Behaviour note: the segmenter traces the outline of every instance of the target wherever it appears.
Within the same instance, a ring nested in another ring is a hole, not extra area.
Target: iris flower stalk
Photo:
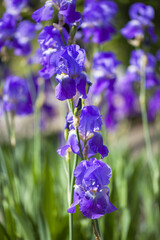
[[[41,32],[38,39],[40,44],[41,54],[40,61],[43,68],[39,71],[39,75],[46,80],[49,79],[56,74],[56,80],[58,84],[55,89],[55,95],[58,100],[63,101],[67,100],[69,108],[71,112],[67,114],[66,118],[65,135],[66,145],[57,150],[58,154],[63,157],[65,156],[68,166],[68,192],[69,204],[70,206],[67,211],[69,214],[69,240],[73,240],[73,214],[75,211],[75,206],[79,204],[80,210],[85,217],[93,219],[93,227],[96,240],[97,239],[101,239],[98,230],[99,228],[96,219],[106,214],[116,210],[116,209],[110,202],[108,185],[112,172],[109,166],[102,161],[95,158],[89,159],[92,156],[99,152],[102,159],[108,155],[108,148],[103,145],[103,139],[99,131],[101,130],[102,122],[100,113],[95,106],[88,106],[84,107],[84,100],[81,99],[87,99],[88,89],[91,83],[90,83],[84,71],[85,67],[84,68],[86,54],[84,49],[82,49],[77,45],[75,43],[74,37],[82,21],[81,14],[76,11],[76,0],[71,1],[61,0],[57,1],[53,0],[51,1],[47,1],[43,7],[33,13],[33,19],[37,22],[45,21],[51,19],[54,12],[52,7],[56,4],[59,11],[59,24],[53,23],[53,26],[46,26]],[[71,152],[73,152],[75,157],[73,165],[73,169],[71,169]],[[70,35],[63,27],[66,22],[70,28]],[[75,96],[79,97],[78,105],[76,106],[72,99]],[[77,167],[78,157],[80,155],[81,161]],[[81,177],[79,178],[77,174],[79,172]],[[83,172],[84,168],[86,169],[85,174]],[[75,189],[73,187],[75,181]],[[73,180],[75,176],[76,181]]]
[[[151,173],[151,177],[153,182],[153,190],[155,194],[157,194],[159,190],[158,179],[159,181],[159,173],[157,163],[153,155],[152,147],[151,142],[149,130],[148,120],[147,116],[146,103],[146,96],[145,77],[145,70],[147,62],[147,58],[145,54],[141,59],[141,79],[140,90],[140,94],[139,98],[141,110],[143,127],[144,134],[146,147],[147,156],[150,169]]]

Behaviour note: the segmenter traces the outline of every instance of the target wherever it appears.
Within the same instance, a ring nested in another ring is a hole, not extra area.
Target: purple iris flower
[[[80,12],[77,12],[76,9],[76,0],[71,0],[73,1],[67,0],[62,0],[56,1],[58,0],[54,0],[52,1],[47,1],[44,6],[37,10],[33,13],[32,18],[37,22],[44,21],[52,19],[54,10],[53,7],[53,5],[56,5],[58,7],[59,11],[59,15],[62,15],[64,18],[66,23],[68,24],[72,24],[77,22],[80,23],[81,21],[81,16]]]
[[[58,60],[56,60],[55,54],[54,52],[50,58],[50,62],[51,66],[56,64],[57,65],[56,70],[57,76],[56,74],[56,79],[58,82],[58,84],[55,90],[55,92],[56,98],[62,101],[67,99],[71,99],[72,97],[76,95],[76,90],[78,90],[80,94],[82,94],[83,98],[87,98],[86,91],[86,85],[88,81],[86,75],[82,72],[84,69],[84,65],[86,54],[85,55],[85,50],[80,48],[78,45],[72,45],[65,47],[60,54]]]
[[[88,161],[81,161],[75,169],[74,171],[74,175],[76,179],[75,181],[74,200],[72,204],[68,210],[66,211],[69,213],[75,213],[75,206],[79,204],[79,208],[83,215],[88,218],[95,219],[99,218],[105,214],[108,214],[116,210],[118,210],[110,203],[109,190],[108,185],[110,181],[108,180],[112,177],[112,172],[110,166],[100,160],[95,159],[97,158],[92,158]]]
[[[79,23],[80,25],[81,21],[81,16],[80,12],[77,12],[76,9],[76,0],[62,0],[60,5],[59,14],[64,16],[63,17],[65,18],[65,22],[68,24]]]
[[[116,68],[120,63],[116,58],[115,54],[111,52],[97,52],[93,57],[93,76],[95,80],[95,82],[91,88],[93,93],[95,94],[99,94],[103,91],[108,90],[108,89],[113,90],[114,85],[116,80]]]
[[[29,91],[29,87],[28,83],[26,79],[23,79],[17,76],[9,76],[6,80],[4,84],[3,97],[4,106],[3,104],[4,111],[8,111],[13,112],[19,115],[23,115],[32,113],[33,112],[33,108],[31,96]]]
[[[84,9],[83,16],[83,21],[82,28],[84,36],[84,41],[87,42],[92,41],[96,43],[102,43],[111,39],[112,35],[115,33],[115,29],[112,23],[114,17],[117,12],[117,4],[112,1],[96,1],[90,2],[87,1]]]
[[[129,14],[131,19],[135,19],[142,23],[145,26],[149,25],[153,19],[154,17],[154,9],[150,6],[148,6],[142,3],[136,3],[132,5],[129,10]]]
[[[130,20],[122,30],[121,28],[121,34],[126,38],[130,40],[137,40],[136,46],[138,46],[142,40],[146,37],[145,34],[147,33],[151,38],[152,42],[156,42],[157,40],[157,36],[155,35],[154,26],[152,22],[151,22],[154,17],[154,9],[150,6],[146,6],[145,4],[141,3],[134,3],[130,8],[129,12],[131,20],[131,22]]]
[[[88,158],[89,158],[97,153],[100,153],[102,158],[103,158],[108,155],[108,148],[104,145],[103,144],[103,139],[101,135],[98,131],[100,131],[102,126],[102,121],[101,119],[102,115],[100,115],[98,108],[94,106],[87,106],[82,109],[80,117],[80,121],[78,129],[79,131],[81,142],[82,151],[87,151]],[[69,113],[66,118],[66,124],[65,128],[67,128],[70,130],[66,145],[61,148],[57,151],[60,156],[64,157],[67,149],[71,148],[72,152],[80,155],[78,143],[73,123],[73,114]]]
[[[130,66],[127,69],[125,77],[126,81],[129,82],[137,81],[140,82],[141,80],[141,71],[143,58],[145,54],[144,51],[139,49],[140,50],[133,50],[131,54],[130,62]],[[146,54],[147,60],[147,64],[145,68],[145,74],[146,88],[150,88],[156,85],[159,85],[159,80],[156,75],[155,72],[156,59],[152,54],[148,53]]]
[[[42,21],[46,21],[52,19],[53,17],[53,13],[54,11],[53,6],[53,2],[51,1],[46,1],[44,6],[34,12],[32,15],[33,20],[37,22],[38,23]]]
[[[148,117],[150,121],[153,121],[155,118],[157,114],[160,110],[160,89],[156,90],[151,98],[149,99],[148,104]]]
[[[126,38],[128,39],[132,39],[136,38],[143,39],[144,37],[144,29],[141,23],[137,20],[132,20],[128,22],[126,26],[122,29],[121,30],[122,35]]]
[[[39,72],[39,75],[44,78],[47,79],[51,78],[56,72],[57,60],[58,62],[60,55],[61,57],[62,49],[60,48],[64,48],[65,44],[64,41],[67,42],[69,37],[69,36],[66,30],[63,28],[62,32],[63,30],[64,42],[63,40],[60,33],[57,29],[52,26],[47,26],[43,28],[43,29],[40,33],[38,39],[39,44],[42,52],[41,53],[40,62],[43,67]],[[52,63],[50,63],[50,59],[52,56]]]
[[[36,34],[36,24],[33,23],[28,20],[23,20],[25,21],[20,22],[14,35],[13,40],[10,46],[14,48],[15,54],[16,55],[28,55],[31,51],[32,47],[31,46],[31,40],[35,38]]]
[[[11,38],[16,30],[16,27],[17,21],[15,17],[10,14],[6,13],[5,12],[0,20],[0,49],[9,42],[10,36]]]
[[[49,49],[47,48],[52,48],[57,50],[61,48],[62,46],[64,47],[65,45],[59,31],[55,28],[52,26],[45,26],[41,32],[40,33],[38,37],[38,41],[40,46],[43,51]],[[62,30],[65,42],[67,42],[69,36],[66,30],[63,27],[63,30]]]
[[[18,15],[24,7],[26,7],[28,3],[28,0],[4,0],[6,8],[7,13],[11,14],[12,15]]]
[[[107,111],[104,118],[105,125],[108,130],[114,130],[117,128],[117,124],[122,120],[125,118],[133,116],[138,113],[139,107],[139,103],[138,98],[133,89],[131,85],[124,79],[120,79],[120,80],[116,82],[114,91],[109,91],[106,96],[104,100],[105,102]]]

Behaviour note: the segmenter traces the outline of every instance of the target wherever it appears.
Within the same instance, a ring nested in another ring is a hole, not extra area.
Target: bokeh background
[[[56,112],[52,118],[46,119],[46,126],[42,131],[36,127],[38,123],[33,116],[25,117],[16,117],[15,126],[17,143],[14,149],[10,146],[7,133],[7,129],[5,120],[3,116],[0,119],[0,240],[63,240],[68,239],[68,215],[66,211],[68,207],[67,184],[67,168],[65,160],[59,157],[56,151],[62,139],[64,123],[64,113],[67,109],[64,103],[59,103],[52,95],[50,99]],[[116,131],[107,131],[104,127],[103,132],[105,143],[109,149],[109,156],[104,160],[111,166],[113,173],[110,186],[111,196],[111,202],[116,206],[118,210],[100,219],[100,226],[102,230],[104,240],[160,240],[160,193],[154,194],[153,192],[147,160],[141,119],[141,115],[132,118],[126,119],[118,125]],[[131,4],[138,1],[122,0],[116,0],[119,10],[115,20],[117,33],[110,42],[105,43],[100,47],[102,51],[113,51],[116,55],[123,65],[119,70],[119,74],[122,75],[129,63],[130,54],[133,48],[120,33],[120,29],[127,23],[129,19],[128,10]],[[85,218],[77,207],[77,211],[74,215],[74,240],[84,239],[87,240],[94,239],[90,220]],[[10,51],[8,63],[14,74],[24,77],[30,71],[38,71],[39,67],[38,64],[31,69],[27,66],[25,58],[15,56]],[[159,162],[160,158],[160,133],[159,116],[155,121],[150,124],[150,130],[155,159]],[[160,4],[158,0],[140,1],[153,7],[155,11],[155,16],[154,21],[156,35],[160,36]],[[30,8],[22,13],[24,19],[30,19],[32,22],[32,13],[43,4],[37,0],[30,0]],[[149,47],[149,51],[155,55],[160,46],[160,39]],[[86,47],[87,52],[91,51],[96,52],[97,46],[93,44]],[[82,12],[84,2],[77,0],[77,10]],[[0,16],[5,12],[3,1],[0,1]],[[33,47],[35,50],[38,46],[36,38],[33,42]],[[83,44],[80,39],[79,43]]]

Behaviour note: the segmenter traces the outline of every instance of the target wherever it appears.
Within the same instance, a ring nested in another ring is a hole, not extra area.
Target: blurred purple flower
[[[95,81],[93,85],[92,86],[91,90],[93,93],[94,94],[99,94],[103,91],[109,90],[113,90],[114,85],[116,80],[116,68],[120,63],[116,58],[115,54],[111,52],[97,52],[93,57],[93,76]]]
[[[101,1],[97,2],[97,1],[90,2],[87,1],[84,9],[83,16],[82,31],[83,29],[84,39],[82,39],[86,42],[92,41],[96,43],[102,43],[111,39],[112,35],[115,33],[115,29],[112,23],[114,17],[117,12],[117,4],[112,1]]]
[[[74,196],[74,200],[72,204],[68,210],[67,209],[68,213],[75,213],[75,206],[79,204],[79,208],[85,217],[93,219],[97,219],[105,214],[109,214],[117,209],[111,204],[109,194],[109,189],[107,185],[108,185],[110,181],[108,180],[111,178],[112,174],[111,168],[105,163],[100,160],[95,159],[97,158],[92,158],[88,161],[81,161],[75,169],[74,171],[74,175],[76,179],[75,184]]]
[[[139,107],[138,103],[138,98],[133,89],[131,85],[124,80],[126,79],[121,79],[116,83],[114,91],[109,91],[106,96],[105,100],[106,106],[107,111],[105,116],[104,119],[105,124],[107,129],[110,130],[115,130],[117,126],[118,123],[125,118],[133,116],[138,113]]]
[[[154,9],[150,6],[148,6],[142,3],[136,3],[131,6],[129,11],[130,17],[132,20],[127,23],[125,27],[121,29],[121,33],[126,39],[133,40],[137,40],[137,42],[135,46],[138,46],[141,42],[143,40],[147,37],[146,34],[147,33],[150,37],[153,43],[157,41],[157,36],[155,35],[154,26],[152,22],[151,22],[154,17]]]
[[[147,59],[147,64],[145,68],[145,78],[146,88],[150,88],[156,85],[159,85],[160,82],[155,73],[156,58],[151,54],[149,53],[145,54],[143,50],[139,49],[140,50],[133,50],[131,54],[130,62],[130,66],[127,69],[125,77],[126,81],[127,82],[131,82],[136,81],[140,82],[141,80],[141,73],[142,63],[144,55],[146,55]]]
[[[30,54],[31,50],[32,50],[31,41],[31,40],[35,38],[36,34],[36,29],[37,31],[36,25],[28,20],[25,20],[20,22],[14,35],[13,40],[10,46],[12,46],[14,49],[15,55],[26,55]]]
[[[26,79],[23,79],[17,76],[9,76],[5,81],[4,85],[3,94],[3,98],[4,106],[3,104],[4,111],[8,111],[13,112],[18,115],[22,115],[29,114],[33,112],[33,108],[32,101],[29,89],[29,87],[28,83]]]
[[[135,19],[137,20],[145,26],[149,25],[154,17],[154,9],[150,6],[148,6],[143,3],[136,3],[132,4],[132,5],[129,10],[129,14],[131,19]]]
[[[18,15],[24,7],[26,7],[28,3],[28,0],[4,0],[6,8],[7,13],[11,14],[12,15]]]
[[[156,57],[159,62],[160,60],[160,49],[159,49],[156,54]]]
[[[160,89],[156,90],[151,98],[149,99],[148,104],[148,117],[150,121],[153,121],[155,118],[157,114],[160,110]]]
[[[10,14],[6,13],[5,12],[0,20],[0,49],[9,42],[10,37],[12,37],[16,30],[16,26],[17,22],[16,18]]]

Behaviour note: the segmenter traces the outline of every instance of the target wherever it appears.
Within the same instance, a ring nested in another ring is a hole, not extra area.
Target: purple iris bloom
[[[13,40],[11,44],[11,45],[15,50],[15,54],[18,55],[28,55],[31,51],[32,47],[31,46],[31,40],[35,38],[36,34],[36,24],[33,23],[28,20],[23,20],[25,21],[20,22],[16,31],[14,35]]]
[[[93,57],[93,76],[95,80],[95,82],[91,88],[93,93],[95,94],[99,94],[103,91],[108,90],[108,89],[113,90],[114,85],[116,80],[116,68],[120,63],[116,58],[115,54],[111,52],[97,52]]]
[[[111,39],[112,35],[115,33],[115,29],[112,23],[114,17],[117,12],[117,4],[111,1],[94,1],[92,2],[87,2],[84,9],[83,16],[83,21],[82,28],[84,36],[84,41],[87,42],[92,41],[96,43],[102,43]]]
[[[38,41],[40,46],[43,51],[49,48],[52,48],[57,50],[61,48],[62,46],[64,47],[65,45],[59,31],[55,28],[52,26],[45,26],[41,32],[40,33],[38,37]],[[63,30],[62,30],[65,42],[67,42],[69,37],[69,36],[66,30],[63,27]]]
[[[137,20],[145,26],[149,25],[154,17],[154,9],[150,6],[148,6],[142,3],[136,3],[132,5],[129,10],[129,14],[131,19],[135,19]]]
[[[9,42],[9,38],[13,36],[14,32],[16,31],[16,27],[17,21],[15,17],[10,14],[6,13],[5,12],[0,20],[0,49]]]
[[[107,111],[104,118],[105,125],[108,130],[114,130],[117,128],[117,124],[122,120],[125,118],[133,116],[138,113],[139,107],[139,103],[138,98],[134,91],[132,87],[125,79],[122,79],[116,82],[114,91],[109,91],[106,96],[104,100],[106,107]]]
[[[142,39],[144,38],[144,29],[141,23],[137,20],[132,20],[128,22],[126,26],[122,29],[121,30],[122,35],[126,38],[129,39],[139,38]]]
[[[27,80],[25,79],[23,79],[17,76],[9,76],[6,80],[4,84],[3,97],[4,106],[3,104],[4,111],[8,111],[13,112],[19,115],[23,115],[32,113],[33,112],[33,108],[32,101],[29,90],[29,86]]]
[[[100,160],[95,159],[97,158],[92,158],[88,161],[81,161],[75,169],[74,171],[74,175],[76,179],[75,184],[74,196],[74,200],[72,204],[68,210],[66,211],[69,213],[75,213],[75,206],[79,204],[79,208],[83,215],[88,218],[95,219],[99,218],[105,214],[108,214],[116,210],[118,210],[110,203],[109,190],[108,185],[110,181],[108,180],[111,178],[112,174],[111,168],[105,163]]]
[[[125,77],[126,81],[129,82],[137,81],[140,82],[141,80],[141,71],[143,58],[145,54],[144,51],[139,49],[140,50],[133,50],[131,54],[130,62],[130,66],[127,69]],[[155,73],[156,58],[151,54],[149,53],[146,54],[147,60],[147,64],[145,68],[145,74],[146,88],[150,88],[154,86],[159,84],[159,81]]]
[[[42,21],[46,21],[52,19],[53,17],[53,13],[54,11],[53,6],[53,2],[51,1],[46,1],[44,6],[34,12],[32,15],[33,20],[37,22],[38,23]]]
[[[153,43],[157,41],[157,36],[155,35],[154,26],[152,22],[151,22],[154,17],[154,9],[150,6],[146,6],[145,4],[141,3],[136,3],[132,5],[129,11],[131,21],[128,22],[125,27],[121,29],[121,34],[126,38],[130,40],[134,40],[134,39],[138,41],[136,44],[138,46],[142,40],[146,37],[145,34],[147,33],[150,37]]]
[[[78,90],[80,94],[82,94],[83,98],[87,98],[86,91],[87,78],[86,75],[82,72],[84,69],[84,65],[86,54],[85,55],[85,50],[80,48],[78,45],[71,45],[64,48],[59,56],[59,60],[56,60],[55,54],[54,52],[50,58],[50,62],[51,66],[56,64],[57,65],[56,70],[57,76],[56,74],[56,79],[58,82],[58,84],[55,90],[55,92],[56,98],[62,101],[67,99],[71,99],[72,97],[76,95],[76,90]]]
[[[155,118],[157,114],[160,110],[160,89],[156,90],[151,98],[149,99],[148,104],[148,117],[150,121],[153,121]]]
[[[96,132],[101,130],[102,125],[102,121],[101,119],[102,115],[100,115],[98,108],[94,106],[87,106],[82,109],[80,117],[80,121],[78,129],[80,134],[82,151],[85,151],[87,147],[88,154],[87,152],[88,157],[90,157],[96,154],[96,153],[100,153],[102,158],[103,158],[108,155],[108,148],[104,145],[103,144],[103,139],[100,133]],[[66,118],[66,124],[65,128],[67,128],[70,130],[66,145],[61,148],[57,151],[60,156],[64,157],[66,150],[70,147],[73,153],[78,154],[80,155],[78,143],[75,131],[74,132],[73,118],[73,114],[69,113]]]
[[[61,48],[64,48],[65,44],[63,41],[63,40],[60,33],[57,29],[52,26],[46,26],[40,33],[38,39],[39,44],[42,52],[41,51],[41,55],[40,62],[43,67],[39,72],[39,75],[44,78],[47,79],[52,77],[56,72],[57,61],[58,61],[60,57],[62,52]],[[63,34],[65,42],[67,42],[69,37],[69,36],[66,30],[63,27]],[[50,63],[50,59],[52,56],[52,63]]]
[[[76,0],[62,0],[60,5],[59,14],[64,16],[63,17],[65,18],[65,22],[68,24],[79,23],[81,23],[81,16],[80,12],[77,12],[76,9]]]
[[[18,15],[24,7],[26,7],[28,3],[28,0],[4,0],[6,8],[7,13],[11,14],[12,15]]]

